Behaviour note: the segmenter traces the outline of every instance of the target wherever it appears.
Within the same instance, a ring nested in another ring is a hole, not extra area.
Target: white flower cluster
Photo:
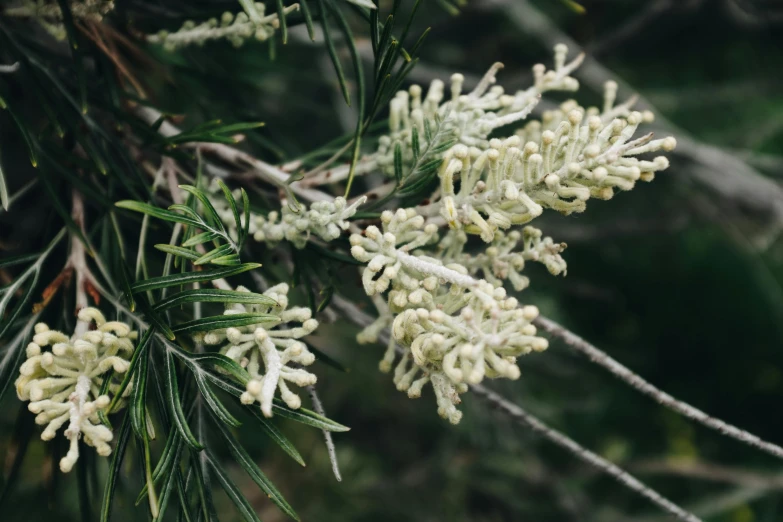
[[[403,347],[404,353],[394,373],[394,381],[399,390],[408,392],[409,397],[419,397],[425,383],[432,383],[436,396],[439,414],[454,423],[460,422],[461,414],[455,407],[460,402],[459,395],[467,390],[467,385],[480,382],[484,377],[516,379],[521,374],[515,360],[518,356],[547,348],[547,340],[535,336],[536,328],[530,323],[539,313],[535,307],[519,307],[516,298],[506,296],[506,291],[485,280],[471,277],[466,267],[448,258],[439,259],[411,252],[415,249],[438,242],[437,227],[432,224],[425,225],[424,218],[411,209],[394,212],[386,211],[381,216],[383,231],[372,225],[363,233],[351,235],[352,256],[368,265],[361,275],[366,293],[373,297],[382,316],[359,335],[360,342],[375,342],[381,330],[392,322],[392,338],[380,366],[382,371],[389,371],[395,358],[395,342]],[[377,296],[389,289],[387,304]],[[529,252],[539,252],[532,237]]]
[[[311,203],[309,208],[293,209],[284,198],[281,202],[281,211],[271,211],[267,216],[251,213],[249,231],[256,241],[268,243],[273,246],[284,240],[290,242],[297,248],[302,249],[313,234],[327,243],[340,237],[341,233],[349,228],[348,220],[355,214],[359,206],[367,202],[364,196],[349,204],[344,197],[338,197],[331,201],[319,201]],[[236,234],[236,223],[234,215],[217,184],[214,180],[210,186],[211,202],[222,221],[234,236]],[[241,196],[236,192],[234,198]]]
[[[468,236],[463,230],[450,230],[438,245],[441,250],[440,257],[449,260],[465,267],[471,275],[479,274],[496,286],[501,286],[503,280],[509,280],[515,290],[519,291],[529,287],[529,279],[521,274],[527,260],[544,264],[552,275],[566,274],[567,264],[560,254],[566,249],[566,243],[555,243],[551,237],[543,237],[541,230],[531,226],[525,226],[521,232],[514,230],[507,233],[497,232],[490,246],[483,251],[472,255],[463,251],[468,241]]]
[[[236,47],[240,47],[247,40],[253,38],[259,41],[264,41],[273,36],[280,24],[279,13],[265,15],[265,5],[261,3],[254,3],[252,11],[235,14],[226,11],[219,19],[213,18],[199,24],[193,21],[188,21],[176,32],[161,31],[156,34],[147,36],[149,43],[162,44],[166,50],[171,51],[191,45],[202,45],[208,41],[213,40],[226,39]],[[299,9],[299,4],[294,4],[283,9],[283,16]]]
[[[18,5],[6,8],[3,12],[4,15],[17,17],[34,18],[51,34],[59,40],[65,40],[68,36],[63,21],[63,15],[57,0],[24,0]],[[99,22],[115,8],[114,0],[70,0],[69,5],[72,17],[77,20],[89,20],[95,22]]]
[[[579,85],[577,80],[569,75],[582,63],[582,55],[566,64],[567,48],[561,45],[555,48],[555,70],[547,70],[543,63],[533,67],[534,86],[508,95],[501,86],[495,85],[497,72],[504,66],[500,63],[495,63],[471,92],[463,93],[464,76],[459,73],[452,75],[448,99],[445,93],[445,83],[439,79],[433,80],[424,98],[422,86],[412,85],[408,91],[399,91],[390,103],[389,134],[380,137],[378,151],[362,160],[357,167],[357,175],[379,169],[389,176],[394,175],[394,160],[395,148],[400,144],[404,169],[408,170],[412,166],[415,148],[422,152],[428,151],[427,162],[443,158],[443,152],[436,154],[431,153],[440,144],[454,140],[467,147],[485,148],[489,146],[489,136],[496,129],[525,119],[540,100],[541,94],[550,91],[576,91]],[[347,176],[347,169],[333,169],[306,181],[307,186],[339,182]]]
[[[266,217],[258,215],[252,217],[251,227],[254,239],[258,241],[268,242],[273,245],[283,240],[289,241],[297,248],[303,249],[312,234],[327,242],[339,238],[342,232],[349,228],[348,219],[356,213],[358,207],[366,201],[366,197],[362,197],[349,205],[344,197],[338,197],[331,201],[319,201],[311,203],[309,209],[295,211],[283,199],[280,212],[270,212]]]
[[[516,225],[527,224],[549,207],[565,214],[583,211],[588,198],[611,199],[615,189],[630,190],[638,180],[651,181],[655,173],[668,167],[667,158],[639,159],[640,154],[674,149],[675,138],[653,139],[652,134],[634,137],[639,125],[652,120],[652,114],[631,111],[634,100],[616,106],[617,84],[606,83],[603,108],[583,108],[570,100],[506,138],[491,138],[493,131],[527,117],[544,92],[552,90],[576,91],[579,83],[570,76],[583,57],[566,63],[567,47],[557,45],[554,70],[534,66],[534,86],[510,96],[493,83],[501,64],[494,65],[471,93],[462,94],[463,75],[452,75],[449,100],[445,101],[444,84],[435,80],[424,98],[418,85],[398,94],[390,106],[390,134],[381,138],[378,152],[367,158],[362,168],[394,173],[395,154],[409,168],[413,161],[439,162],[440,186],[422,207],[381,214],[382,230],[373,225],[351,236],[352,256],[367,264],[362,276],[364,288],[379,312],[379,318],[358,335],[359,342],[374,342],[385,327],[392,326],[392,336],[380,368],[389,372],[396,356],[397,342],[404,351],[393,376],[396,386],[417,398],[426,382],[433,384],[440,414],[453,422],[459,422],[459,394],[485,377],[518,379],[517,356],[546,349],[547,341],[535,334],[536,307],[520,305],[501,285],[507,280],[517,292],[527,287],[530,280],[521,273],[527,260],[543,263],[552,275],[566,274],[566,264],[561,255],[566,245],[552,240],[535,227],[505,231]],[[481,251],[469,246],[469,235],[478,235],[488,245]],[[447,225],[450,230],[440,238],[440,225]],[[333,169],[328,181],[336,180]]]
[[[288,388],[287,381],[301,387],[315,384],[317,379],[315,375],[301,368],[292,365],[309,366],[316,358],[299,339],[312,333],[318,325],[309,308],[299,307],[288,309],[288,284],[282,283],[267,290],[263,294],[277,301],[278,306],[234,304],[225,311],[226,315],[241,313],[262,313],[276,315],[276,320],[248,326],[211,331],[203,338],[206,344],[215,345],[225,343],[219,351],[245,368],[251,377],[240,399],[245,404],[259,403],[264,416],[271,417],[274,394],[279,388],[282,400],[291,408],[298,409],[301,405],[301,399]],[[237,287],[238,291],[249,291],[243,287]]]
[[[28,409],[36,415],[36,424],[47,426],[40,437],[44,440],[51,440],[62,426],[68,422],[65,435],[70,441],[70,449],[60,462],[60,470],[69,473],[79,456],[78,440],[82,437],[86,444],[95,447],[99,455],[108,456],[111,452],[112,431],[100,422],[98,411],[106,408],[111,403],[111,397],[118,389],[118,383],[109,382],[103,395],[104,380],[111,377],[110,370],[119,375],[127,371],[137,335],[125,323],[113,321],[108,322],[99,310],[92,308],[83,308],[78,315],[79,324],[72,340],[61,332],[50,330],[46,324],[40,323],[35,326],[35,334],[26,351],[27,359],[20,368],[20,375],[15,383],[19,400],[30,401]],[[88,332],[86,326],[93,321],[97,329]],[[43,351],[46,346],[51,346],[51,351]]]
[[[543,122],[532,122],[517,134],[505,139],[490,139],[487,147],[471,147],[461,144],[455,146],[446,153],[439,173],[441,181],[440,199],[419,211],[427,217],[439,215],[453,228],[481,235],[484,241],[491,242],[497,230],[529,222],[541,214],[544,208],[551,208],[565,214],[584,211],[588,198],[611,199],[615,189],[631,190],[637,181],[652,181],[655,172],[666,169],[670,163],[662,155],[649,161],[636,157],[644,153],[673,150],[677,142],[671,137],[654,140],[652,133],[636,138],[634,134],[641,123],[652,120],[652,113],[630,111],[627,105],[613,106],[617,86],[612,81],[607,85],[603,113],[596,108],[584,109],[572,101],[564,102],[559,110],[546,112]]]

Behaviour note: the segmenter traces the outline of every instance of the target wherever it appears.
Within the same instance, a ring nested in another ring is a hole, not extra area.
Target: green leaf
[[[143,440],[148,438],[147,425],[146,398],[146,386],[148,378],[149,368],[149,357],[148,350],[144,350],[143,354],[139,357],[138,369],[135,373],[135,377],[129,399],[129,414],[131,421],[132,428],[138,437]]]
[[[205,193],[201,190],[191,185],[183,184],[178,187],[188,192],[197,198],[201,203],[208,222],[216,226],[219,232],[227,238],[228,236],[224,225],[216,210]]]
[[[165,519],[164,518],[165,511],[171,497],[171,493],[175,485],[179,488],[181,486],[176,481],[180,481],[180,470],[178,465],[181,449],[181,444],[176,449],[176,453],[173,459],[175,468],[165,475],[164,483],[161,489],[161,494],[158,500],[158,515],[153,520],[153,522],[158,522]]]
[[[231,255],[222,256],[212,260],[209,264],[220,266],[235,266],[241,264],[241,258],[236,254],[229,254]]]
[[[277,11],[282,37],[282,42],[284,45],[287,44],[288,38],[288,32],[283,0],[276,0]]]
[[[158,314],[150,305],[145,295],[142,294],[138,296],[138,302],[142,311],[147,319],[152,323],[152,325],[165,335],[169,340],[173,340],[176,338],[175,334],[165,321]]]
[[[330,32],[324,0],[318,0],[322,28],[328,52],[337,76],[341,91],[343,95],[347,105],[351,106],[350,96],[343,68],[336,50],[333,39]]]
[[[402,183],[403,175],[403,165],[401,145],[399,141],[395,143],[394,154],[394,170],[395,178],[398,184]]]
[[[220,465],[217,459],[213,456],[209,450],[206,450],[206,459],[224,490],[235,505],[244,519],[250,522],[261,522],[261,521],[247,500],[235,484],[234,484]]]
[[[4,210],[8,211],[10,205],[7,186],[6,184],[4,171],[0,162],[0,205]]]
[[[203,368],[203,365],[208,364],[220,369],[234,377],[242,386],[246,385],[250,378],[246,370],[234,360],[222,354],[216,353],[204,353],[200,354],[189,354],[188,359]]]
[[[311,41],[315,41],[315,35],[313,22],[312,17],[309,6],[306,0],[300,0],[300,4],[302,9],[302,12],[308,32]]]
[[[229,425],[235,427],[241,426],[241,422],[236,419],[221,402],[210,387],[206,377],[197,369],[194,373],[195,380],[198,387],[207,404],[212,412],[221,422]]]
[[[130,416],[126,415],[119,430],[119,434],[115,448],[113,452],[105,485],[100,518],[100,522],[109,522],[117,479],[120,473],[121,467],[125,452],[127,448],[131,429]]]
[[[248,474],[251,478],[268,497],[287,515],[295,520],[300,520],[298,516],[279,491],[265,475],[256,464],[252,458],[245,449],[229,431],[220,422],[216,422],[219,431],[226,442],[229,450],[236,461]]]
[[[166,368],[167,378],[165,383],[166,395],[169,411],[173,424],[184,441],[193,449],[199,452],[205,448],[194,436],[188,424],[181,404],[178,383],[176,368],[173,354],[167,350],[166,353]]]
[[[305,408],[300,408],[296,410],[290,409],[282,400],[275,398],[273,405],[273,414],[285,417],[300,423],[308,425],[324,430],[334,432],[344,432],[351,431],[349,427],[343,425]]]
[[[8,106],[7,102],[0,96],[0,109],[7,109],[11,116],[28,148],[30,162],[34,167],[38,167],[37,148],[37,144],[23,121],[12,107]]]
[[[196,211],[192,208],[186,205],[180,204],[173,204],[168,207],[168,211],[179,211],[183,213],[187,217],[188,217],[194,221],[204,225],[203,220]]]
[[[304,460],[301,455],[295,447],[289,440],[275,425],[272,421],[264,416],[257,405],[248,405],[247,407],[256,418],[260,424],[263,431],[268,436],[286,453],[293,459],[302,466],[306,465]]]
[[[131,282],[130,282],[132,278],[129,270],[123,258],[120,263],[121,265],[120,270],[120,274],[123,292],[125,297],[128,302],[129,310],[132,312],[134,312],[136,308],[136,304],[131,287]]]
[[[240,245],[243,241],[242,235],[243,228],[238,208],[235,200],[233,195],[230,190],[223,181],[217,178],[217,183],[223,192],[225,198],[228,202],[235,220],[237,232],[239,235],[237,241]]]
[[[41,314],[37,313],[30,317],[26,324],[20,328],[14,337],[6,342],[4,351],[0,359],[0,398],[1,400],[7,388],[15,379],[18,367],[25,353],[26,340],[32,335],[34,327],[38,320]]]
[[[7,268],[18,264],[22,264],[36,261],[40,257],[41,253],[32,253],[34,254],[29,254],[9,257],[5,259],[0,260],[0,268]]]
[[[207,231],[195,235],[191,237],[183,243],[182,247],[190,247],[205,243],[216,239],[220,237],[217,233],[211,231]],[[196,255],[196,260],[198,257]]]
[[[275,398],[273,404],[273,413],[294,421],[328,431],[337,432],[343,432],[348,431],[351,429],[306,408],[301,408],[294,410],[285,405],[285,403],[279,399]],[[239,398],[245,390],[229,379],[226,376],[212,373],[206,375],[211,381],[226,391]]]
[[[420,145],[418,127],[414,124],[411,129],[412,133],[412,146],[414,164],[420,156]]]
[[[252,305],[279,306],[278,302],[272,298],[262,294],[230,290],[216,289],[193,289],[183,291],[172,295],[158,302],[154,306],[155,310],[161,311],[184,305],[190,303],[207,302],[211,302]]]
[[[203,265],[208,263],[214,259],[230,256],[234,249],[232,245],[226,244],[212,250],[199,257],[199,258],[193,263],[198,266]]]
[[[169,474],[170,470],[175,466],[178,461],[177,456],[179,453],[179,448],[183,445],[183,440],[176,431],[172,431],[167,439],[163,452],[153,473],[153,478],[157,481],[163,476]],[[138,498],[136,504],[140,503]]]
[[[26,405],[22,404],[19,408],[14,428],[12,433],[3,434],[7,439],[7,447],[11,447],[15,448],[13,459],[9,459],[10,455],[6,455],[6,460],[3,472],[4,474],[3,479],[0,483],[0,507],[2,507],[5,500],[8,496],[19,483],[19,476],[30,442],[36,438],[35,434],[36,428],[34,421],[34,417],[30,415]]]
[[[191,261],[195,261],[200,257],[198,253],[190,249],[168,244],[157,244],[153,246],[158,250],[171,255],[178,257],[182,257]]]
[[[244,188],[240,188],[243,204],[243,212],[245,221],[242,234],[242,238],[240,244],[240,248],[244,243],[249,235],[250,217],[250,208],[249,199],[247,194]]]
[[[240,313],[236,314],[211,316],[192,320],[181,324],[174,328],[174,332],[191,334],[197,332],[202,332],[233,327],[239,327],[253,325],[261,323],[268,323],[279,322],[280,318],[271,314],[255,313]]]
[[[574,0],[560,0],[574,12],[578,14],[586,14],[586,8]]]
[[[123,200],[114,204],[119,208],[133,211],[143,213],[162,220],[180,223],[198,227],[200,224],[192,219],[172,211],[160,208],[156,206],[141,202],[132,200]]]
[[[346,200],[349,196],[355,174],[356,166],[358,162],[361,148],[361,138],[365,129],[366,92],[363,67],[362,62],[357,49],[356,42],[350,27],[341,10],[330,3],[329,4],[338,24],[346,39],[354,68],[357,85],[358,103],[358,117],[353,142],[353,147],[350,167],[346,184],[345,194]]]
[[[247,263],[237,266],[192,272],[181,274],[174,274],[153,278],[138,282],[132,285],[132,290],[134,294],[160,289],[196,283],[211,281],[232,276],[260,267],[260,263]]]

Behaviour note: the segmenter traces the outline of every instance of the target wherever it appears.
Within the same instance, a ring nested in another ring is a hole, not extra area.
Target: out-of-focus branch
[[[261,179],[283,190],[291,190],[298,196],[310,201],[331,201],[333,197],[320,191],[299,186],[297,182],[288,183],[289,174],[274,166],[258,159],[251,155],[228,145],[217,143],[191,143],[187,146],[197,147],[203,152],[215,156],[239,169],[245,170],[250,169]],[[161,116],[160,112],[152,108],[138,105],[135,109],[137,116],[150,125],[154,124]],[[172,137],[182,132],[178,128],[164,119],[157,131],[164,137]]]
[[[697,461],[646,460],[634,463],[629,466],[635,471],[646,474],[658,474],[700,479],[706,481],[719,482],[760,489],[783,489],[783,475],[779,474],[760,473],[755,471],[732,467],[724,466],[707,462]]]
[[[664,510],[680,520],[690,522],[700,522],[699,518],[681,508],[645,485],[637,479],[622,469],[580,445],[565,435],[551,428],[531,414],[492,391],[480,385],[471,385],[472,390],[480,397],[516,421],[524,424],[537,433],[572,453],[587,463],[608,474],[630,489],[645,497]],[[332,301],[332,305],[339,310],[349,320],[360,326],[366,326],[373,322],[373,318],[361,310],[355,304],[339,295],[334,295]],[[380,343],[387,344],[389,340],[389,331],[386,329],[379,333],[378,339]]]
[[[783,448],[775,444],[767,442],[752,434],[711,416],[692,406],[676,399],[653,385],[608,355],[579,336],[555,322],[540,315],[533,323],[541,329],[562,340],[571,348],[585,355],[594,363],[604,368],[624,382],[640,392],[652,398],[664,406],[688,418],[719,432],[724,435],[745,443],[779,458],[783,458]]]
[[[701,520],[693,514],[686,511],[659,494],[619,467],[580,445],[565,435],[550,427],[517,405],[505,399],[482,385],[471,385],[472,391],[484,399],[491,405],[515,421],[526,426],[536,433],[543,436],[551,442],[567,450],[585,462],[611,476],[626,487],[640,494],[679,520],[691,522],[697,522]]]

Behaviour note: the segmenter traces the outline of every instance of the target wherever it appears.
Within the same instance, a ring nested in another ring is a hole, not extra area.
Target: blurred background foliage
[[[770,0],[582,0],[583,13],[557,0],[470,0],[457,17],[444,12],[435,1],[424,3],[413,32],[432,27],[411,80],[424,83],[459,72],[478,77],[496,60],[506,64],[498,80],[508,91],[527,86],[531,64],[550,60],[552,43],[570,37],[589,54],[589,64],[575,75],[584,84],[577,97],[583,105],[600,103],[600,84],[610,78],[621,80],[621,97],[638,92],[659,117],[659,130],[673,134],[681,144],[668,170],[652,183],[572,217],[547,216],[537,224],[557,241],[567,241],[568,276],[556,279],[534,265],[527,269],[533,284],[521,296],[671,394],[765,439],[782,442],[783,366],[783,242],[779,239],[783,202],[779,197],[783,168],[783,4]],[[330,417],[353,428],[335,438],[344,481],[333,480],[320,432],[282,423],[309,465],[295,470],[287,456],[260,436],[244,433],[250,451],[305,521],[574,521],[665,520],[644,501],[466,394],[463,423],[452,427],[437,416],[431,395],[412,402],[376,369],[383,348],[355,344],[356,327],[342,320],[322,327],[312,343],[350,368],[347,375],[322,364],[318,370],[320,395]],[[711,522],[773,522],[783,520],[783,471],[779,461],[677,417],[554,342],[547,352],[524,359],[520,381],[489,385],[576,440],[629,470],[671,499]],[[220,42],[171,54],[150,46],[149,58],[131,57],[137,76],[158,107],[194,125],[202,120],[265,121],[267,126],[247,137],[257,155],[275,163],[290,160],[353,130],[356,109],[345,105],[323,45],[310,43],[301,24],[293,24],[289,44],[252,43],[238,50]],[[49,471],[52,467],[31,423],[31,449],[12,499],[5,499],[1,520],[79,520],[75,486]],[[117,16],[132,34],[179,27],[183,18],[201,19],[236,7],[234,0],[154,3],[117,0]],[[0,214],[0,248],[11,249],[41,234],[43,209],[31,198],[10,218]],[[0,118],[3,162],[13,193],[34,175],[8,113]],[[20,403],[9,392],[0,407],[0,465],[8,466],[15,450],[9,442]],[[248,479],[237,472],[236,479],[266,521],[285,519]],[[115,520],[140,520],[144,513],[118,499]],[[370,54],[367,35],[356,31],[361,53]],[[34,98],[25,92],[25,112],[36,111]],[[359,282],[350,266],[338,276]],[[125,483],[126,499],[135,497],[136,485]],[[266,266],[274,266],[275,258],[264,252]],[[218,496],[216,501],[230,511],[227,499]],[[727,154],[745,170],[716,153]]]

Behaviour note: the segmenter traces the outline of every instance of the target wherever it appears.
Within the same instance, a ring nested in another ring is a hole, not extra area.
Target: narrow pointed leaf
[[[241,426],[241,422],[236,419],[221,402],[211,388],[205,376],[197,370],[194,375],[197,386],[213,414],[218,418],[221,423],[227,424],[233,427],[237,427]]]
[[[241,492],[238,487],[234,484],[220,465],[217,459],[206,449],[206,459],[217,479],[244,519],[249,522],[261,522],[261,521],[248,501]]]
[[[217,183],[221,189],[232,211],[233,216],[235,220],[236,226],[238,233],[243,230],[242,223],[240,217],[239,210],[237,206],[236,201],[233,195],[230,190],[223,181],[218,178]],[[237,238],[237,242],[241,242],[241,236]]]
[[[222,354],[214,353],[205,353],[201,354],[192,354],[189,359],[203,368],[207,364],[220,369],[237,379],[242,386],[246,385],[249,380],[249,375],[245,369],[237,362]]]
[[[130,200],[123,200],[114,204],[119,208],[142,213],[160,219],[167,221],[180,223],[195,226],[199,226],[198,222],[186,216],[142,202]]]
[[[229,450],[236,461],[248,474],[251,478],[268,497],[287,515],[295,520],[300,520],[298,516],[279,491],[259,468],[243,446],[220,422],[217,422],[218,429],[227,444]]]
[[[217,212],[207,196],[203,191],[190,185],[183,185],[179,185],[180,188],[188,192],[197,198],[202,204],[204,214],[206,215],[208,221],[216,226],[222,234],[227,235],[224,225]]]
[[[260,323],[272,323],[280,321],[279,317],[270,314],[254,313],[242,313],[236,314],[213,316],[206,317],[193,320],[183,323],[174,328],[174,333],[186,333],[191,334],[197,332],[202,332],[233,327],[239,327],[252,325]]]
[[[199,259],[199,254],[192,250],[185,248],[173,245],[165,244],[157,244],[153,246],[158,250],[171,255],[178,257],[182,257],[191,261]]]
[[[205,243],[216,239],[220,237],[217,233],[211,231],[207,231],[195,235],[191,237],[183,243],[182,247],[190,247]]]
[[[230,255],[234,250],[232,245],[225,244],[201,256],[193,262],[198,266],[203,265],[208,263],[214,259],[221,258]]]
[[[241,258],[236,254],[231,254],[225,256],[219,257],[210,261],[210,264],[218,266],[235,266],[241,264]]]
[[[244,243],[249,235],[250,215],[250,208],[249,199],[247,193],[244,188],[241,188],[241,194],[243,203],[244,225],[241,239],[240,244],[240,248]]]
[[[131,429],[130,416],[127,414],[119,430],[119,434],[116,445],[113,451],[109,468],[109,472],[105,483],[102,507],[101,509],[100,522],[109,522],[111,514],[111,510],[114,497],[117,479],[120,473],[124,455],[128,445]]]
[[[176,286],[180,286],[194,283],[207,282],[236,275],[262,266],[257,263],[246,263],[238,266],[192,272],[181,274],[175,274],[153,278],[138,282],[132,285],[133,293],[137,294],[143,292]]]
[[[216,289],[194,289],[183,291],[172,295],[156,303],[154,308],[161,311],[184,305],[189,303],[206,302],[211,302],[252,305],[279,306],[279,303],[274,299],[263,294],[230,290]]]
[[[273,408],[273,414],[285,417],[300,423],[308,425],[324,430],[334,432],[345,432],[350,431],[350,428],[318,414],[305,408],[301,408],[294,410],[288,407],[284,402],[279,399],[274,399]]]
[[[293,459],[302,466],[307,466],[301,455],[293,444],[289,440],[275,425],[271,420],[265,417],[257,405],[249,405],[247,407],[257,419],[263,431],[268,436],[286,453]]]
[[[166,396],[171,417],[173,424],[185,442],[193,449],[199,452],[205,448],[194,436],[189,426],[180,401],[179,389],[174,357],[168,350],[166,353],[166,371],[167,377],[165,385],[166,391]]]

